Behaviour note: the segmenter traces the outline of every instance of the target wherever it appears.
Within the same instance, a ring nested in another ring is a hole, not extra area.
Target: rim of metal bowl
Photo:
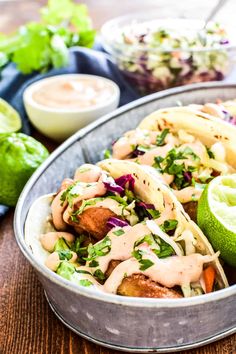
[[[222,24],[224,28],[228,29],[231,43],[226,44],[220,44],[214,47],[204,47],[174,48],[164,49],[152,48],[147,46],[143,46],[138,44],[132,45],[124,43],[120,43],[116,40],[117,36],[114,36],[114,29],[117,33],[118,26],[120,31],[122,28],[130,25],[132,20],[138,23],[155,22],[171,21],[176,22],[199,24],[199,28],[202,28],[204,25],[204,21],[197,19],[192,19],[177,17],[170,17],[162,18],[158,17],[158,13],[150,10],[144,13],[140,12],[136,12],[132,14],[120,16],[111,19],[104,23],[101,28],[101,35],[103,39],[104,45],[105,50],[110,53],[114,54],[119,53],[126,53],[132,46],[134,50],[145,52],[159,53],[166,52],[164,53],[177,52],[203,52],[220,51],[227,50],[225,51],[236,49],[236,41],[233,40],[232,33],[232,29],[225,24]],[[210,22],[214,24],[214,21]]]
[[[66,149],[85,136],[97,127],[108,121],[116,118],[116,116],[161,98],[169,96],[173,96],[179,93],[195,91],[200,89],[223,88],[236,88],[236,84],[219,83],[214,82],[210,83],[191,84],[185,87],[180,87],[155,93],[132,102],[102,117],[93,123],[82,129],[68,139],[54,151],[44,163],[40,166],[27,183],[22,192],[17,204],[14,217],[14,230],[17,243],[23,254],[35,269],[42,275],[54,283],[68,289],[72,292],[89,298],[111,303],[139,307],[151,307],[155,308],[162,307],[177,307],[192,306],[217,300],[231,296],[236,294],[236,284],[227,288],[219,290],[213,293],[196,296],[191,298],[175,299],[162,299],[146,298],[124,297],[113,294],[102,293],[96,290],[77,285],[67,280],[52,272],[40,263],[34,256],[24,241],[24,226],[21,221],[21,213],[24,206],[24,202],[32,187],[35,183],[56,158],[60,156]]]

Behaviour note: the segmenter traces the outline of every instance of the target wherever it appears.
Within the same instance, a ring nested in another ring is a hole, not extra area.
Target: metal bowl
[[[94,163],[103,157],[102,151],[111,145],[112,141],[126,131],[135,127],[141,119],[158,108],[172,106],[179,100],[184,104],[209,102],[219,98],[226,100],[236,97],[236,85],[210,83],[193,85],[182,88],[172,89],[140,99],[117,110],[111,114],[105,116],[77,133],[60,146],[35,173],[28,182],[21,195],[15,212],[14,228],[18,245],[25,256],[35,269],[45,290],[46,297],[54,312],[64,324],[80,335],[103,346],[136,353],[151,352],[163,353],[192,348],[209,343],[236,332],[236,285],[213,293],[192,298],[179,299],[175,300],[165,299],[131,298],[108,294],[102,294],[90,289],[75,285],[53,273],[37,261],[26,244],[24,238],[24,224],[29,209],[33,201],[40,196],[56,190],[63,178],[71,176],[77,166],[86,162]]]

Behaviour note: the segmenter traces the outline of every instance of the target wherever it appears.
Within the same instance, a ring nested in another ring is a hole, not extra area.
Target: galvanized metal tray
[[[159,353],[177,351],[200,346],[236,332],[236,285],[213,293],[192,298],[178,299],[152,299],[123,297],[109,294],[102,294],[90,289],[77,286],[53,273],[41,265],[34,257],[24,241],[24,226],[27,214],[31,204],[37,198],[42,195],[56,190],[63,178],[73,175],[75,168],[85,162],[96,162],[102,158],[104,149],[110,146],[113,140],[129,129],[133,129],[146,115],[159,108],[176,105],[178,100],[184,104],[209,102],[219,98],[226,100],[236,97],[236,85],[216,83],[194,85],[168,90],[145,97],[123,107],[110,114],[105,116],[77,133],[60,146],[36,172],[31,178],[25,187],[19,199],[15,214],[14,227],[17,242],[22,252],[35,269],[47,295],[47,299],[54,312],[64,324],[80,335],[103,346],[120,350],[138,353],[153,352]]]

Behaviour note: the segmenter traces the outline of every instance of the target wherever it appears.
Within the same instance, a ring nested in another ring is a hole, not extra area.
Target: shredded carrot
[[[212,292],[214,283],[215,277],[216,272],[213,266],[208,266],[203,272],[203,276],[205,284],[206,293],[208,293]]]

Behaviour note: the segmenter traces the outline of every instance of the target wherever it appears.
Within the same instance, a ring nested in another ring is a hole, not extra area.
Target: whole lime
[[[0,204],[4,204],[10,206],[15,206],[19,196],[25,184],[29,178],[38,167],[48,156],[48,151],[44,146],[33,138],[21,133],[12,133],[10,134],[0,134]]]

